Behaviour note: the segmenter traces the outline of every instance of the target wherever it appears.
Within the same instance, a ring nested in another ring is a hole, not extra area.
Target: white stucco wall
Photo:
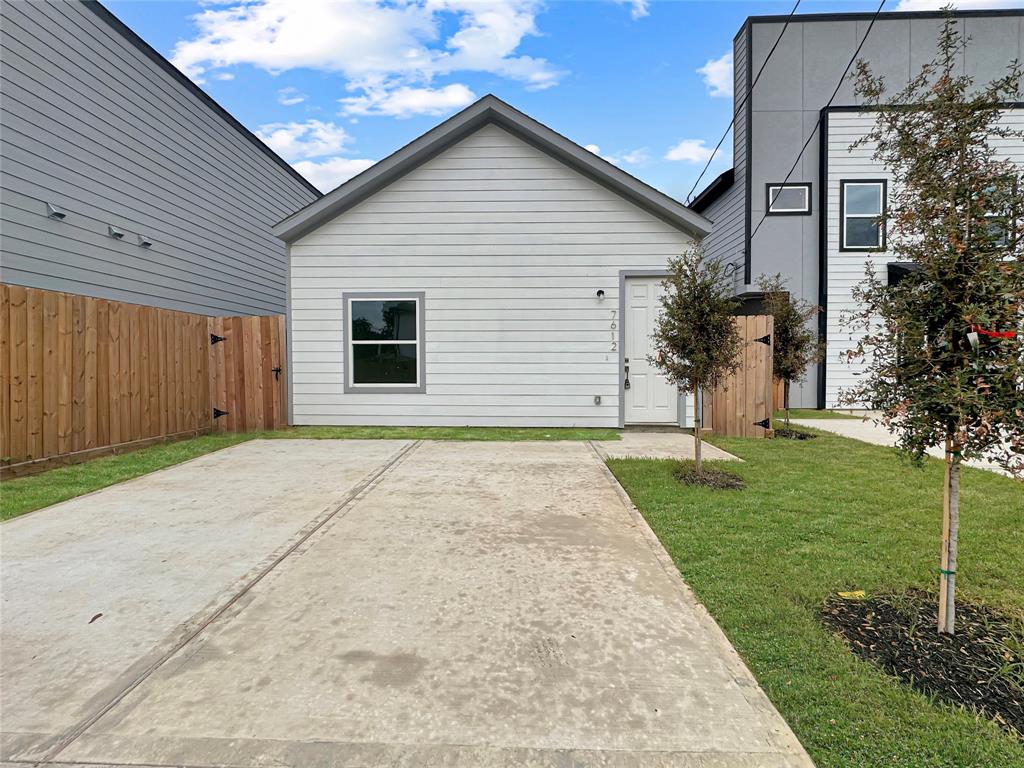
[[[296,242],[291,247],[290,277],[292,337],[293,419],[295,424],[617,426],[619,416],[619,271],[659,269],[693,242],[691,237],[500,128],[490,124]],[[343,393],[343,291],[425,292],[426,389],[425,393]],[[595,298],[598,288],[606,291],[603,302]]]

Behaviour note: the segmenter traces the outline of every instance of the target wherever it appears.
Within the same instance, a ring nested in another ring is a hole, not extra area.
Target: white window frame
[[[840,179],[840,251],[853,252],[877,252],[886,250],[886,230],[885,217],[887,202],[887,187],[888,181],[884,179]],[[870,186],[880,188],[880,211],[876,214],[848,214],[846,210],[848,197],[846,193],[847,188],[854,186]],[[855,245],[849,245],[846,240],[848,229],[846,222],[850,219],[875,219],[878,223],[878,244],[873,246]]]
[[[344,345],[343,360],[345,393],[425,393],[426,372],[424,342],[425,322],[425,292],[355,292],[342,295],[343,309]],[[352,338],[352,304],[361,301],[384,302],[390,301],[415,302],[416,314],[415,322],[416,334],[415,340],[356,340]],[[357,345],[379,345],[383,344],[416,346],[416,383],[354,383],[354,359],[353,348]]]
[[[788,182],[784,183],[766,183],[766,196],[765,200],[766,210],[766,215],[771,216],[811,215],[812,209],[811,197],[812,191],[812,183],[804,182]],[[774,205],[773,200],[773,193],[789,189],[799,189],[803,191],[805,196],[804,205],[797,208],[781,208]]]

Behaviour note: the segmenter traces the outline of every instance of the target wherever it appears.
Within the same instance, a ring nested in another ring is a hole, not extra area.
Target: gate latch
[[[279,380],[280,373],[282,372],[282,368],[279,366],[272,368],[272,371],[276,380]]]

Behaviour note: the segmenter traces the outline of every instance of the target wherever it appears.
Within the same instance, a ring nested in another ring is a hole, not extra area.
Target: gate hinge
[[[215,407],[213,409],[213,418],[216,419],[229,414],[229,412],[220,409]]]
[[[210,342],[212,346],[227,339],[225,337],[210,333]]]
[[[759,342],[766,345],[771,345],[771,335],[764,335],[764,336],[754,339],[755,342]]]
[[[771,428],[770,421],[768,418],[766,418],[760,421],[754,422],[754,425],[761,427],[767,430]]]

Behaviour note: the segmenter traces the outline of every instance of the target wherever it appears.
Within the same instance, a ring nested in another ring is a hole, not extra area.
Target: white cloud
[[[664,160],[685,162],[694,164],[706,162],[711,156],[713,149],[705,145],[704,139],[684,139],[667,151],[664,157]]]
[[[899,11],[916,11],[939,10],[950,4],[960,10],[968,10],[1002,8],[1019,8],[1022,0],[901,0],[894,10]]]
[[[336,154],[352,139],[344,128],[332,122],[325,122],[313,119],[303,122],[275,123],[259,126],[255,132],[258,137],[286,160],[308,159]]]
[[[650,158],[646,148],[641,148],[622,153],[618,156],[624,163],[632,165],[643,165],[647,163]]]
[[[695,70],[700,74],[712,97],[732,98],[733,94],[733,53],[731,49],[719,58],[709,60],[701,67]]]
[[[529,89],[542,89],[556,85],[563,74],[544,59],[517,54],[524,38],[540,34],[534,21],[541,8],[540,0],[411,0],[397,3],[389,0],[352,0],[346,3],[327,0],[231,0],[230,4],[206,8],[193,17],[199,31],[193,38],[177,42],[172,57],[175,64],[196,81],[225,67],[247,64],[275,74],[298,68],[309,68],[344,75],[349,91],[362,91],[372,104],[383,100],[377,92],[428,88],[435,77],[461,71],[490,73],[521,82]],[[426,108],[436,110],[436,100],[425,99]]]
[[[599,145],[593,144],[584,145],[585,149],[601,157],[605,160],[616,165],[628,165],[641,166],[646,164],[650,159],[649,154],[646,148],[641,148],[613,154],[603,154],[600,149]]]
[[[401,118],[419,114],[437,115],[465,106],[476,99],[475,94],[463,84],[452,84],[438,89],[426,87],[420,88],[404,86],[389,90],[385,88],[369,88],[364,95],[340,99],[343,115],[387,115]]]
[[[320,161],[301,161],[293,164],[294,168],[322,192],[329,192],[352,177],[372,166],[375,161],[364,159],[339,157],[335,157]]]
[[[224,72],[219,72],[214,75],[215,79],[222,81],[230,81],[235,79],[235,75],[230,72],[222,71]]]
[[[631,6],[630,11],[631,17],[635,20],[649,15],[649,0],[613,0],[619,4],[627,4]]]
[[[278,89],[277,96],[278,103],[287,106],[295,105],[301,103],[306,100],[306,96],[299,91],[296,87],[290,86],[284,88]]]

